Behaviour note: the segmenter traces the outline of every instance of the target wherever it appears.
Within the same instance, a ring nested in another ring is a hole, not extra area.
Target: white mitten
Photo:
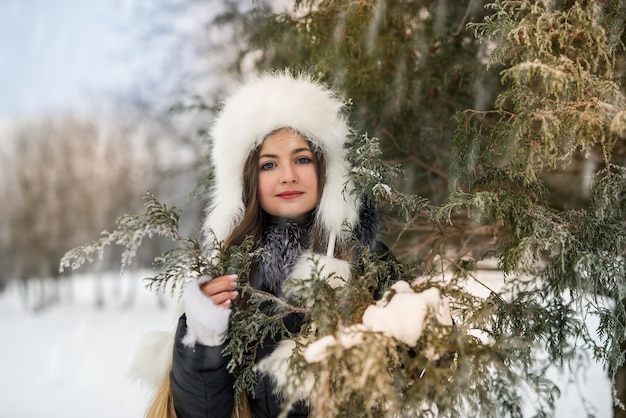
[[[184,304],[187,321],[187,333],[183,339],[182,343],[188,346],[192,346],[196,343],[208,346],[219,346],[225,341],[226,337],[231,309],[222,307],[217,305],[201,291],[200,286],[212,279],[206,276],[199,279],[200,280],[193,279],[186,284],[183,295]]]

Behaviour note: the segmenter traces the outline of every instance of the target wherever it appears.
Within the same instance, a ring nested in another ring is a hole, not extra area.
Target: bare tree
[[[113,125],[99,126],[88,120],[72,116],[65,116],[18,123],[10,140],[12,148],[7,151],[2,165],[4,174],[3,205],[7,227],[3,232],[1,249],[6,271],[23,282],[25,302],[36,309],[44,308],[58,298],[58,263],[62,255],[70,248],[93,238],[98,232],[112,227],[115,219],[122,214],[136,209],[141,191],[146,189],[154,176],[153,159],[143,146],[139,132]],[[102,295],[97,295],[96,299],[102,302]]]

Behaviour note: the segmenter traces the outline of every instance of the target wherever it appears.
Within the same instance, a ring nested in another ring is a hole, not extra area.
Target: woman
[[[245,83],[227,99],[212,129],[213,147],[211,156],[215,169],[215,180],[203,229],[208,254],[219,244],[239,245],[249,236],[264,255],[254,261],[251,275],[254,288],[284,297],[282,284],[291,277],[310,278],[312,269],[321,270],[320,277],[329,276],[331,286],[340,286],[349,280],[352,240],[378,251],[385,248],[376,241],[378,218],[375,210],[362,202],[350,178],[350,169],[344,147],[351,132],[344,115],[343,101],[337,94],[305,75],[294,76],[286,72],[261,75]],[[222,354],[227,335],[231,304],[238,297],[235,271],[220,277],[203,277],[188,284],[184,293],[185,314],[180,318],[175,340],[172,369],[163,391],[170,393],[176,415],[180,418],[193,417],[230,417],[233,410],[233,380],[226,368],[227,360]],[[258,377],[255,391],[248,396],[250,412],[256,417],[277,417],[281,410],[282,399],[275,393],[272,377],[264,373]],[[263,341],[257,361],[271,355],[279,341]],[[305,417],[309,413],[305,401],[292,406],[288,417]]]

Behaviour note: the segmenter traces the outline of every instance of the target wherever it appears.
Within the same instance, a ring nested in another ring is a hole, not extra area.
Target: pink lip
[[[276,195],[279,197],[285,199],[292,199],[296,198],[300,196],[305,193],[298,191],[286,191],[278,194]]]

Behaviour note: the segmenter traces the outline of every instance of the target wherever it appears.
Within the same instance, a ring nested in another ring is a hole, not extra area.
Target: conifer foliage
[[[126,247],[126,263],[146,235],[165,235],[175,240],[176,248],[156,258],[157,275],[148,282],[155,290],[178,289],[194,275],[238,271],[241,298],[233,308],[227,349],[237,392],[253,387],[256,376],[255,353],[264,337],[281,332],[289,337],[281,365],[285,373],[278,386],[285,398],[285,408],[302,397],[311,401],[314,417],[461,416],[522,417],[530,396],[537,416],[550,416],[560,391],[544,372],[551,366],[575,369],[581,363],[583,349],[602,362],[612,379],[622,365],[626,318],[626,106],[623,77],[625,7],[618,1],[414,1],[300,1],[288,12],[275,13],[262,2],[243,12],[234,3],[217,23],[237,27],[245,41],[240,57],[254,53],[256,68],[305,68],[342,89],[353,101],[353,118],[362,134],[355,134],[348,149],[355,183],[388,212],[390,228],[385,236],[400,261],[383,262],[361,248],[351,280],[338,288],[319,273],[287,283],[288,299],[280,299],[253,289],[247,281],[253,250],[249,241],[238,247],[215,248],[216,261],[210,262],[196,240],[178,234],[179,213],[146,195],[146,214],[122,218],[117,230],[67,254],[61,265],[77,267],[115,242]],[[483,280],[481,266],[490,260],[496,262],[501,279],[496,287]],[[296,332],[285,327],[283,319],[291,315],[303,317],[305,325]],[[450,303],[454,325],[438,315],[441,296]],[[585,320],[592,315],[599,320],[598,330],[587,329]],[[559,191],[570,183],[578,185],[567,199]]]

